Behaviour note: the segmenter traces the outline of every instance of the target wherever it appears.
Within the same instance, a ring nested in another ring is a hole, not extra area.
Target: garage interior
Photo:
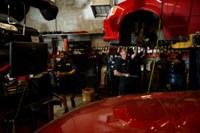
[[[31,133],[53,120],[63,116],[63,110],[62,101],[59,96],[51,90],[53,82],[51,79],[52,73],[52,65],[59,57],[59,51],[68,51],[69,57],[73,59],[77,65],[78,75],[77,81],[79,87],[77,95],[75,99],[77,107],[72,109],[68,100],[69,112],[70,112],[96,101],[112,97],[118,96],[117,92],[118,84],[113,75],[113,69],[116,59],[120,58],[118,54],[120,48],[125,48],[130,52],[137,47],[137,52],[146,54],[140,66],[141,72],[141,93],[164,92],[179,91],[200,90],[200,34],[197,32],[194,36],[192,44],[194,48],[173,48],[174,41],[170,41],[160,40],[158,46],[152,45],[148,47],[131,45],[129,46],[123,46],[116,44],[119,42],[109,42],[103,40],[104,32],[103,23],[112,7],[124,0],[53,0],[49,1],[41,0],[31,0],[30,4],[23,0],[17,0],[16,3],[11,0],[6,0],[1,4],[0,15],[0,76],[0,101],[1,105],[0,112],[0,132],[5,133]],[[158,83],[160,79],[156,68],[152,77],[152,68],[160,58],[160,54],[164,54],[168,58],[174,58],[181,53],[185,64],[185,72],[184,79],[185,83],[183,88],[173,87],[169,85],[165,88],[160,88]],[[5,30],[3,23],[7,23],[15,26],[20,29],[18,33],[9,26],[10,30]],[[36,50],[34,51],[20,45],[24,43],[30,44],[32,50],[33,46]],[[24,83],[24,78],[20,76],[30,74],[30,81]],[[14,69],[17,63],[21,63],[21,66]],[[21,3],[25,3],[30,8],[26,8]],[[44,55],[43,59],[37,54]],[[53,9],[47,11],[48,6]],[[47,47],[42,47],[43,44],[47,44]],[[68,95],[66,99],[70,99]],[[44,71],[38,74],[38,72]]]

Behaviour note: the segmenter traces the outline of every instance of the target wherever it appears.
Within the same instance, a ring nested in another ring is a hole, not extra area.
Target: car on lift
[[[188,0],[184,1],[176,0],[123,0],[122,2],[115,5],[111,8],[110,12],[107,17],[104,21],[103,26],[105,34],[103,38],[106,41],[110,42],[111,44],[124,45],[132,45],[136,44],[140,46],[142,45],[146,45],[152,48],[155,46],[157,39],[162,40],[180,40],[180,37],[184,37],[190,35],[188,34],[194,33],[200,30],[200,7],[199,9],[200,1],[198,0]]]

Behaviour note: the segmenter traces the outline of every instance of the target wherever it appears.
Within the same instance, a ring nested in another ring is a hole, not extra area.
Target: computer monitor
[[[17,42],[10,42],[9,47],[9,60],[10,68],[9,73],[10,77],[14,77],[28,75],[32,74],[34,75],[44,71],[47,71],[47,66],[48,50],[47,43],[39,42],[19,42],[15,41]]]

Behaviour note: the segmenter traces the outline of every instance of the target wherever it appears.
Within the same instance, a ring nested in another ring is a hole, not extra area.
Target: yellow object
[[[185,42],[178,42],[174,44],[170,45],[172,46],[172,48],[176,49],[189,48],[193,47],[193,38],[194,34],[190,34],[189,36],[189,40]]]
[[[93,88],[88,88],[90,87],[82,89],[82,94],[84,103],[85,102],[90,102],[95,100],[95,92]]]

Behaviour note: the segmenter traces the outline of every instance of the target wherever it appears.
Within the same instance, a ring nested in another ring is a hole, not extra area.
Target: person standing
[[[129,65],[130,63],[129,68],[130,66],[129,74],[133,75],[135,76],[128,79],[130,80],[132,87],[132,93],[141,93],[143,92],[142,83],[142,76],[144,79],[144,75],[142,75],[142,71],[141,68],[143,64],[143,70],[145,65],[143,62],[144,57],[145,59],[146,52],[145,54],[145,49],[143,48],[139,53],[138,50],[138,46],[136,46],[135,48],[134,46],[133,53],[131,55],[131,59]]]
[[[169,77],[168,81],[171,90],[168,91],[170,91],[185,90],[186,88],[186,65],[184,60],[183,59],[183,54],[181,53],[179,53],[173,60],[169,62],[168,71],[168,79]]]
[[[129,60],[127,56],[127,52],[126,49],[122,48],[119,53],[120,53],[120,57],[116,62],[113,72],[114,72],[114,75],[119,77],[118,93],[118,95],[124,95],[128,94],[128,93],[130,90],[130,85],[128,77],[129,77]]]
[[[168,72],[168,66],[169,60],[166,54],[164,53],[160,53],[160,60],[157,61],[156,64],[155,70],[157,74],[158,82],[159,83],[155,83],[159,85],[157,86],[156,90],[160,91],[163,90],[161,91],[166,91],[167,89]]]
[[[77,84],[75,80],[76,74],[76,66],[72,60],[70,59],[65,51],[61,51],[59,54],[60,59],[59,61],[55,63],[54,68],[54,72],[57,82],[58,85],[60,90],[61,97],[63,104],[63,105],[65,109],[64,113],[67,113],[69,111],[68,108],[66,95],[71,93],[72,94],[70,100],[71,100],[71,104],[74,109],[75,105],[75,100],[74,102],[76,88],[76,84]]]

